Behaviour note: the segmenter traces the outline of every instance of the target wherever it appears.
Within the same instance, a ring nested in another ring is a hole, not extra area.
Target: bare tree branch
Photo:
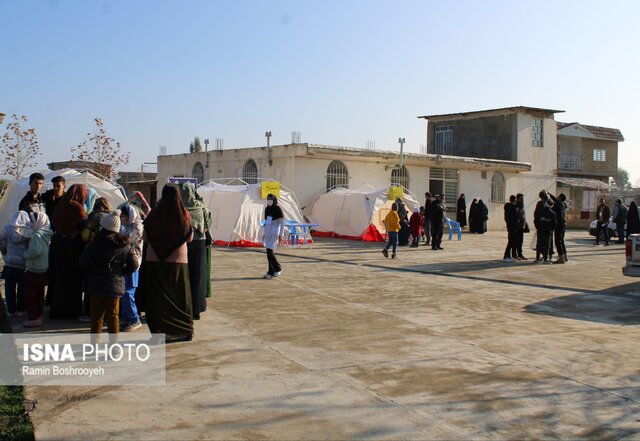
[[[96,128],[94,132],[87,134],[88,138],[77,146],[71,148],[72,160],[77,161],[84,161],[96,163],[93,167],[95,171],[102,175],[115,181],[117,174],[117,169],[129,163],[129,152],[121,153],[121,144],[107,135],[102,119],[95,117]]]
[[[37,135],[34,128],[24,129],[21,126],[21,122],[26,123],[28,120],[25,115],[18,116],[13,113],[12,118],[13,121],[8,124],[5,132],[0,140],[0,174],[10,176],[16,179],[21,178],[25,170],[38,164],[37,157],[41,155]]]

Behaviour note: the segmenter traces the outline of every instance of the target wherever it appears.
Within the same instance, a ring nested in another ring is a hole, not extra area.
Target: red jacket
[[[422,215],[419,213],[413,213],[411,216],[409,221],[410,225],[411,234],[414,236],[421,236],[422,228],[422,227],[424,223]]]

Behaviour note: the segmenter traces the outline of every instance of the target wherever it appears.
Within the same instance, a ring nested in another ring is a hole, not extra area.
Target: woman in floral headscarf
[[[141,327],[140,319],[136,305],[135,296],[139,280],[139,269],[131,274],[125,275],[125,292],[120,301],[120,313],[122,317],[120,324],[121,331],[126,332],[132,331]],[[129,238],[131,247],[139,266],[142,259],[142,246],[143,224],[137,209],[129,204],[123,204],[121,211],[121,234]]]
[[[206,310],[207,283],[210,279],[210,271],[207,270],[207,253],[206,232],[210,223],[210,212],[207,206],[197,192],[194,186],[189,183],[179,183],[177,186],[179,190],[184,207],[188,210],[191,217],[191,224],[193,228],[193,240],[188,243],[188,259],[192,298],[193,316],[195,320],[200,319],[200,313]]]

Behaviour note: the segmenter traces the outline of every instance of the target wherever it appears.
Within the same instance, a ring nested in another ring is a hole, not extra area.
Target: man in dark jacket
[[[30,189],[19,203],[19,210],[29,212],[45,212],[44,205],[41,198],[40,193],[44,180],[44,176],[40,173],[34,173],[30,175],[29,181]]]
[[[57,176],[51,179],[53,186],[52,190],[47,190],[42,196],[42,201],[44,204],[46,213],[50,220],[54,219],[53,218],[53,213],[55,208],[63,197],[65,193],[65,178],[61,176]],[[52,222],[51,228],[55,231],[55,227]]]
[[[553,208],[556,218],[556,226],[554,232],[554,241],[558,255],[558,259],[552,263],[557,264],[563,264],[568,261],[564,239],[566,228],[566,195],[562,192],[557,198],[549,193],[549,196],[554,203]]]
[[[433,201],[432,197],[429,191],[425,193],[424,218],[424,223],[423,227],[424,231],[426,246],[430,245],[431,241],[431,205]]]
[[[617,199],[615,204],[614,209],[613,215],[616,226],[616,230],[618,237],[618,241],[615,243],[621,244],[625,242],[624,228],[626,221],[627,209],[623,203],[621,199]]]
[[[504,219],[506,224],[508,235],[508,242],[504,253],[503,260],[506,262],[511,262],[515,259],[519,261],[517,247],[518,240],[517,236],[518,232],[518,210],[516,204],[516,196],[512,194],[509,198],[509,202],[504,205]]]
[[[442,250],[441,244],[443,233],[443,228],[445,207],[443,202],[444,196],[440,193],[431,204],[431,219],[432,239],[431,244],[432,246],[432,250]]]
[[[518,260],[529,260],[523,255],[524,233],[529,232],[529,230],[526,219],[526,215],[524,201],[524,196],[521,192],[516,195],[516,206],[518,214],[518,228],[516,236],[517,240],[516,248]]]
[[[543,209],[547,203],[548,197],[546,190],[541,190],[539,193],[539,200],[536,204],[534,211],[534,225],[538,231],[539,220]],[[541,263],[541,250],[538,245],[540,242],[539,232],[538,235],[536,245],[536,258],[534,263]]]
[[[609,240],[608,225],[610,218],[610,209],[606,204],[604,198],[601,198],[596,214],[597,225],[596,234],[596,240],[594,245],[600,245],[600,236],[603,231],[605,241],[605,245],[608,246],[609,244]]]
[[[537,232],[537,253],[540,253],[543,259],[543,263],[548,264],[552,263],[549,259],[549,252],[551,244],[552,234],[556,226],[556,215],[552,208],[554,202],[550,199],[546,199],[538,210],[536,208],[537,215],[534,221]],[[536,259],[536,263],[540,263],[540,259]]]

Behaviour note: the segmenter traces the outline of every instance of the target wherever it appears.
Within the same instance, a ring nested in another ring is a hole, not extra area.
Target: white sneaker
[[[509,257],[505,257],[507,258],[503,258],[503,261],[509,263],[513,262],[513,259]]]
[[[282,271],[276,271],[275,273],[274,271],[273,277],[279,277],[281,275]]]
[[[271,279],[273,276],[271,274],[267,273],[265,274],[264,274],[263,278],[266,279]]]

